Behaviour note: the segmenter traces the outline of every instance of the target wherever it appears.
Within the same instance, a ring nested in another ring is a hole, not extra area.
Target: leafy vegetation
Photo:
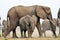
[[[8,40],[6,37],[4,40]]]

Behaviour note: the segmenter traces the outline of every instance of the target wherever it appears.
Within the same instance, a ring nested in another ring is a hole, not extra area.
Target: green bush
[[[4,40],[8,40],[6,37]]]

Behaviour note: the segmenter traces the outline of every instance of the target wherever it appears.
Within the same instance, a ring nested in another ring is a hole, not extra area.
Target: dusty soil
[[[7,38],[9,40],[60,40],[60,38]],[[5,38],[1,37],[0,40],[4,40]]]
[[[35,28],[34,32],[33,34],[32,37],[34,37],[34,38],[20,38],[21,37],[20,31],[19,31],[21,29],[17,28],[16,32],[17,32],[17,35],[19,38],[12,38],[12,32],[7,37],[8,40],[60,40],[60,38],[54,38],[52,35],[53,35],[52,32],[46,32],[46,36],[47,36],[47,38],[42,38],[42,37],[39,38],[38,36],[39,36],[38,33],[37,29]],[[5,38],[2,37],[0,37],[0,40],[5,40]],[[2,34],[2,31],[0,31],[1,34]],[[58,31],[58,30],[57,30]],[[58,33],[58,32],[57,33]],[[27,35],[28,36],[28,35]]]

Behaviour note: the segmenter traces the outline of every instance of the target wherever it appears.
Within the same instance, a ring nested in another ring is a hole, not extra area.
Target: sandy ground
[[[60,38],[6,38],[9,40],[60,40]],[[0,38],[0,40],[5,40],[5,38]]]
[[[10,40],[60,40],[60,38],[55,38],[52,36],[53,34],[50,30],[46,31],[46,34],[47,38],[42,37],[44,38],[39,38],[39,35],[36,27],[32,35],[33,38],[21,38],[19,37],[21,37],[20,30],[20,28],[18,26],[16,30],[17,35],[19,38],[13,38],[12,37],[12,33],[11,31],[9,35],[8,33],[7,39]],[[56,32],[57,36],[59,32],[59,28],[57,27]],[[0,37],[0,40],[4,40],[6,38]],[[0,30],[1,35],[2,34],[2,30]],[[29,35],[27,34],[26,32],[27,36]],[[43,34],[43,36],[44,36],[44,35]]]
[[[37,38],[39,37],[38,31],[36,27],[32,35],[32,37]],[[20,29],[21,28],[17,27],[16,32],[18,37],[21,37],[21,34]],[[49,30],[47,31],[46,32],[46,36],[48,37],[52,37],[53,33]],[[59,29],[57,26],[56,33],[58,37]],[[8,38],[12,37],[12,32],[11,30],[10,35],[9,33],[7,37],[10,37]],[[0,30],[0,34],[2,34],[2,30]],[[28,33],[26,31],[26,33],[28,37]],[[44,37],[44,34],[43,35]]]
[[[37,38],[39,37],[38,31],[36,27],[32,35],[32,37]],[[48,37],[52,37],[53,33],[49,30],[47,31],[46,32],[46,36]],[[16,32],[18,37],[22,37],[21,36],[20,32],[21,34],[20,30],[20,29],[21,28],[17,27]],[[59,31],[58,33],[59,29],[57,27],[56,31],[57,37],[58,35]],[[10,32],[10,34],[6,37],[12,37],[12,32]],[[28,37],[28,33],[26,31],[26,33]],[[42,34],[43,36],[45,35],[43,34]]]

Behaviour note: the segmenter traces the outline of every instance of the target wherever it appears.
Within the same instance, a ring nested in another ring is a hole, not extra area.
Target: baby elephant
[[[44,37],[46,37],[45,31],[50,30],[52,31],[50,23],[48,19],[44,20],[42,23],[42,25],[41,30],[43,34],[44,32]],[[56,31],[57,21],[58,20],[54,18],[53,21],[52,21],[55,26],[53,26],[54,31]]]
[[[21,18],[20,18],[19,22],[21,33],[21,37],[24,37],[25,39],[26,35],[26,31],[28,31],[28,37],[32,37],[32,34],[36,25],[37,20],[35,16],[34,15],[32,16],[27,15],[25,16]],[[24,31],[24,36],[23,34]]]

